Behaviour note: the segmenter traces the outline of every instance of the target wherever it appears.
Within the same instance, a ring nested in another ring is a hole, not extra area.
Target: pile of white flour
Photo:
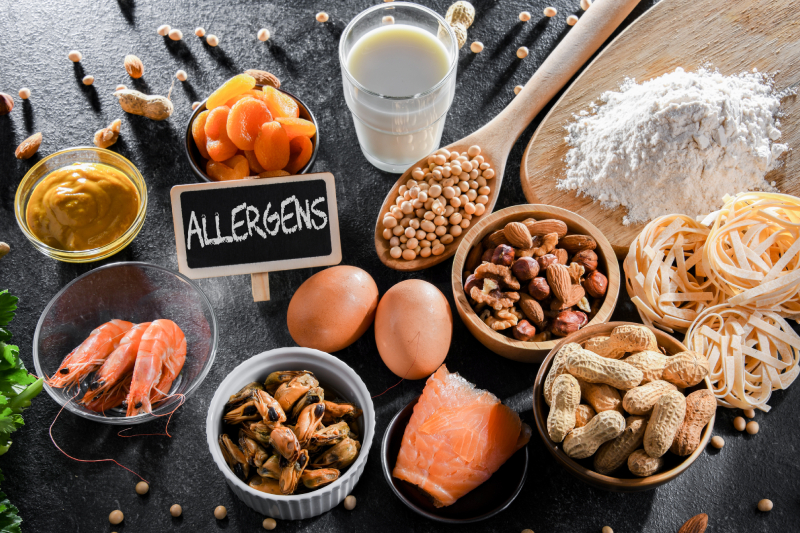
[[[679,69],[641,84],[627,78],[618,92],[610,91],[601,95],[602,106],[592,105],[591,112],[582,111],[568,127],[567,175],[556,186],[563,190],[576,190],[599,201],[606,207],[625,206],[628,211],[623,224],[642,223],[664,214],[683,213],[693,217],[711,212],[721,207],[723,196],[749,190],[773,190],[775,186],[764,181],[764,175],[778,164],[777,159],[788,147],[775,141],[780,139],[780,122],[775,119],[782,95],[775,91],[769,78],[756,72],[728,77],[706,68],[691,73]]]

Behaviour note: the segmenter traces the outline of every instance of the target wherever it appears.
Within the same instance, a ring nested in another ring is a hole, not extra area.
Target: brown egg
[[[379,293],[373,278],[365,271],[354,266],[338,265],[324,270],[310,277],[298,288],[289,304],[287,315],[287,322],[290,334],[298,345],[327,352],[334,352],[345,348],[357,340],[373,322],[378,303]]]
[[[443,362],[448,352],[452,335],[452,315],[450,307],[445,297],[434,285],[422,280],[412,279],[394,285],[382,298],[378,306],[375,321],[375,339],[381,357],[390,370],[398,376],[408,379],[422,379],[433,373]]]

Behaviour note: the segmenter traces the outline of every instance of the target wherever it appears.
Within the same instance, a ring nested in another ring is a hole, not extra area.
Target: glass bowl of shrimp
[[[38,322],[33,341],[33,358],[37,374],[45,378],[44,388],[53,399],[67,410],[84,418],[108,424],[138,424],[171,414],[197,389],[209,372],[215,357],[218,337],[216,316],[209,300],[196,284],[181,274],[160,266],[142,262],[120,262],[102,266],[80,276],[61,289],[46,306]]]

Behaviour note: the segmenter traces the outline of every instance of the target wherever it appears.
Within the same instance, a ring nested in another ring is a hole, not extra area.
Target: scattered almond
[[[124,65],[125,69],[131,78],[137,79],[142,77],[144,72],[144,67],[142,62],[137,56],[133,55],[126,55],[124,59]]]
[[[40,148],[42,140],[42,136],[41,132],[37,132],[26,139],[18,146],[15,152],[15,156],[20,160],[28,159],[34,155]]]
[[[704,513],[694,516],[685,522],[681,528],[679,529],[678,533],[704,533],[707,527],[708,523],[708,515]]]

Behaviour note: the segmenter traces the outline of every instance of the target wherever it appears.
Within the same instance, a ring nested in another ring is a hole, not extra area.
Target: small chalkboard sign
[[[193,279],[244,274],[252,274],[337,264],[342,261],[334,178],[329,172],[308,175],[174,186],[170,192],[179,268],[180,272]],[[254,275],[253,288],[255,298],[257,282]]]

